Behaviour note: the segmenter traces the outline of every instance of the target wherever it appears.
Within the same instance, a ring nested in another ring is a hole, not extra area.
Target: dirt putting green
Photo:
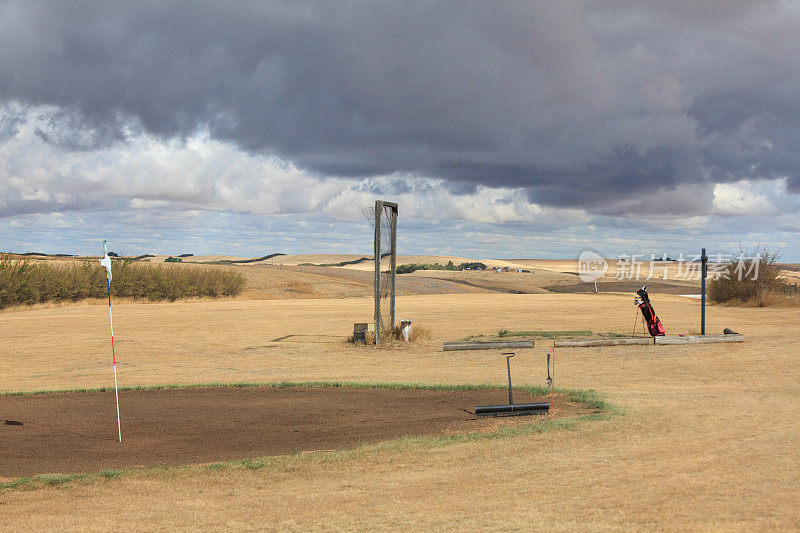
[[[507,391],[502,389],[428,390],[393,388],[319,387],[288,387],[218,387],[120,391],[122,442],[118,443],[113,391],[0,396],[0,477],[9,478],[41,474],[87,473],[110,469],[187,465],[286,454],[311,450],[335,450],[412,435],[435,435],[495,429],[502,423],[513,424],[586,414],[591,409],[557,394],[546,417],[521,417],[477,420],[473,414],[475,405],[507,403]],[[515,390],[514,399],[516,403],[546,401],[551,399]]]

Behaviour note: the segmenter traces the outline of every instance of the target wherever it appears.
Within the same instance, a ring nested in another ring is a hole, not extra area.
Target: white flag
[[[100,261],[101,266],[105,267],[107,271],[107,278],[109,281],[112,279],[111,264],[111,258],[106,254]]]

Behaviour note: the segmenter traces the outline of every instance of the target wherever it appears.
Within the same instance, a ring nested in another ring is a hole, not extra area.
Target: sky
[[[575,258],[586,249],[610,258],[625,254],[736,253],[762,246],[781,250],[783,261],[800,261],[800,2],[730,0],[650,2],[612,1],[302,1],[69,1],[1,0],[0,5],[0,251],[97,254],[104,238],[118,254],[181,253],[259,256],[277,252],[371,254],[373,234],[362,209],[381,199],[399,203],[398,253],[517,258]]]

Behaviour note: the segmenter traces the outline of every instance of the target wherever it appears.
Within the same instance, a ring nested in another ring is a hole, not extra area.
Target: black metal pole
[[[503,355],[506,355],[507,361],[508,380],[509,388],[509,404],[513,406],[512,384],[511,380],[510,365],[510,359],[516,354],[508,352],[509,353],[503,353]]]
[[[703,247],[701,255],[701,331],[701,335],[705,335],[705,312],[706,290],[707,263],[708,259],[706,255],[706,249]]]

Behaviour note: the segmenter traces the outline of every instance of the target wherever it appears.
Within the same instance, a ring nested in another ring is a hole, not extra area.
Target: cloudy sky
[[[97,252],[100,238],[125,253],[228,253],[253,257],[270,253],[371,253],[371,235],[361,210],[379,198],[400,203],[399,252],[491,257],[575,257],[586,248],[610,257],[623,253],[731,252],[760,244],[782,249],[784,260],[800,261],[800,3],[779,1],[559,2],[300,1],[66,1],[0,0],[0,251]]]

